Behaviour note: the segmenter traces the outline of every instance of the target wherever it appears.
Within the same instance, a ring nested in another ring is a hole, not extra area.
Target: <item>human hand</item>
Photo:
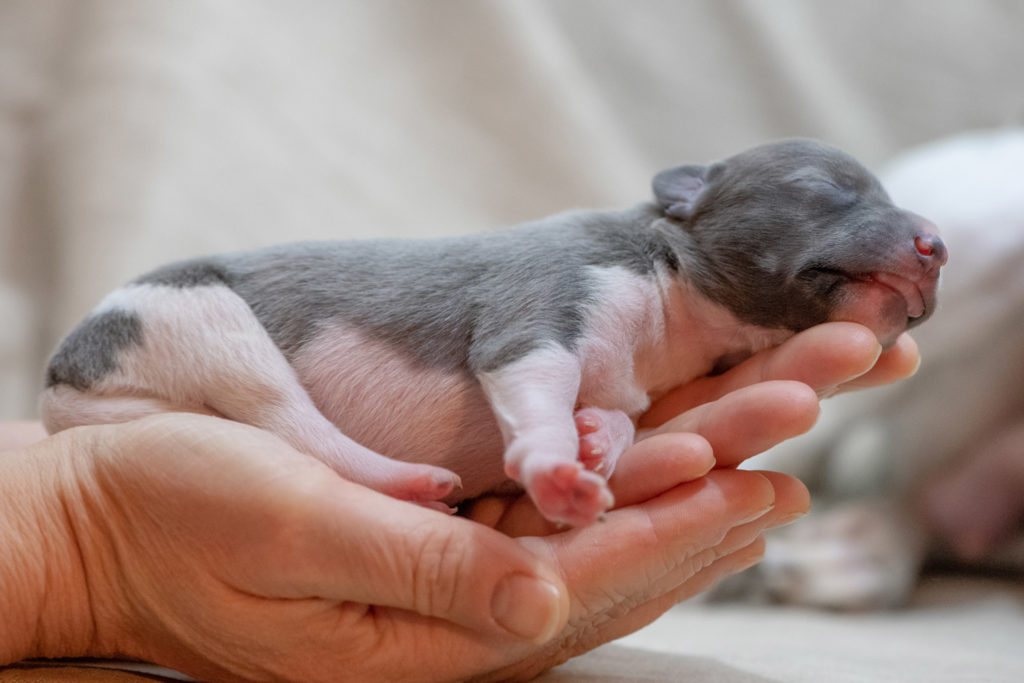
[[[700,409],[699,435],[667,431],[629,449],[611,483],[621,505],[602,525],[514,540],[471,521],[438,515],[351,484],[267,434],[240,425],[196,416],[163,416],[125,425],[71,430],[36,445],[25,458],[0,458],[0,482],[9,485],[1,502],[35,514],[11,536],[24,548],[13,584],[0,566],[0,597],[17,596],[0,631],[0,662],[26,656],[129,655],[161,663],[207,679],[230,680],[276,677],[312,681],[345,677],[441,679],[532,674],[645,624],[676,602],[755,561],[761,554],[760,532],[806,510],[806,490],[788,476],[723,470],[701,477],[714,463],[709,445],[726,416],[744,404],[729,395]],[[779,411],[769,431],[779,436],[802,428],[806,410]],[[725,441],[720,456],[737,460],[751,446],[734,437],[732,457]],[[523,532],[514,515],[500,515],[494,522],[502,531]],[[503,590],[500,585],[510,574],[528,577]],[[784,393],[798,384],[772,383]]]
[[[271,435],[236,423],[193,415],[164,415],[126,424],[68,430],[0,460],[5,503],[36,516],[16,537],[24,549],[13,582],[0,580],[0,597],[38,595],[36,611],[23,604],[8,612],[0,644],[0,662],[27,656],[128,656],[153,661],[207,680],[450,680],[479,675],[535,672],[621,633],[720,576],[746,566],[761,554],[756,539],[767,524],[802,510],[806,500],[760,475],[727,471],[693,482],[709,468],[706,450],[678,454],[674,478],[660,477],[664,493],[609,515],[605,524],[543,538],[513,539],[486,526],[401,502],[343,480],[321,463],[296,452]],[[606,603],[593,600],[600,591],[630,593],[632,620],[590,626],[614,616]],[[41,483],[28,499],[18,497],[26,481]],[[643,498],[650,492],[622,490],[622,495]],[[34,538],[28,527],[50,530]]]

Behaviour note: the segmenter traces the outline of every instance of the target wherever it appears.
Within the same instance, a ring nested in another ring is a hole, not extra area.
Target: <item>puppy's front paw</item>
[[[578,410],[575,414],[575,422],[579,438],[579,460],[585,468],[606,477],[610,476],[620,455],[632,444],[635,436],[635,427],[631,419],[622,411],[589,407]]]
[[[612,506],[614,499],[605,479],[600,475],[587,470],[578,462],[553,462],[528,469],[524,474],[524,485],[528,493],[543,516],[553,522],[573,526],[584,526],[594,523]]]

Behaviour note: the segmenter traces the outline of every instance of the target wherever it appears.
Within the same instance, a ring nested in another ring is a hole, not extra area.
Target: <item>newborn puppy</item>
[[[884,345],[931,314],[945,248],[930,222],[894,206],[876,178],[850,156],[815,142],[791,141],[761,146],[709,166],[680,166],[654,177],[654,200],[620,212],[568,212],[501,232],[445,240],[302,243],[186,261],[159,268],[109,295],[62,344],[48,364],[42,416],[50,432],[81,424],[117,422],[168,410],[215,414],[272,431],[299,450],[321,459],[345,477],[402,499],[441,506],[497,489],[510,478],[521,485],[548,519],[575,526],[591,523],[613,504],[605,479],[634,437],[634,419],[659,395],[685,381],[726,368],[813,325],[832,320],[856,321],[870,327]]]

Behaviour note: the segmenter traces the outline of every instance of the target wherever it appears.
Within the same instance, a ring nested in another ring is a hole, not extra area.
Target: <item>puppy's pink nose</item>
[[[929,269],[936,269],[941,267],[947,262],[948,256],[948,252],[944,243],[937,235],[929,233],[918,234],[914,239],[915,249]]]

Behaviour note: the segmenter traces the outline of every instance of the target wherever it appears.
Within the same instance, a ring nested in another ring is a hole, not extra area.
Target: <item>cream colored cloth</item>
[[[174,258],[301,238],[436,235],[475,231],[580,206],[626,206],[646,198],[652,173],[673,163],[710,161],[769,138],[799,135],[820,138],[875,164],[913,143],[968,129],[1007,124],[1024,113],[1020,68],[1024,61],[1024,5],[1013,0],[936,3],[926,0],[801,1],[541,0],[294,0],[174,0],[2,0],[0,9],[0,260],[0,416],[31,416],[43,364],[54,344],[108,291],[142,271]]]
[[[857,614],[832,613],[810,609],[740,605],[682,605],[647,628],[622,640],[618,646],[643,648],[663,655],[650,665],[664,667],[666,654],[678,657],[682,667],[677,677],[667,676],[661,680],[686,681],[691,660],[696,654],[746,674],[792,683],[1012,683],[1024,680],[1024,656],[1019,645],[1024,641],[1024,586],[1019,582],[948,576],[926,580],[911,606],[898,611]],[[741,676],[723,672],[707,680],[723,683],[746,680]],[[644,666],[647,660],[638,655],[634,660]],[[585,656],[578,665],[586,666]]]

